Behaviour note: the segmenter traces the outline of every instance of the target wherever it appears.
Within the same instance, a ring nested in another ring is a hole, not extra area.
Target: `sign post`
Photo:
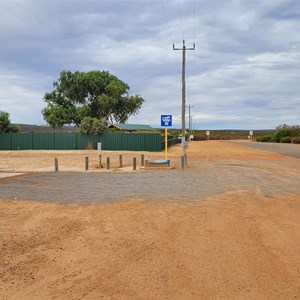
[[[165,158],[167,161],[168,155],[168,133],[167,128],[172,126],[172,115],[161,115],[161,126],[164,127],[165,127]]]
[[[253,130],[251,130],[250,129],[249,134],[251,141],[253,141]]]
[[[207,140],[209,140],[210,132],[211,131],[207,130],[206,133]]]

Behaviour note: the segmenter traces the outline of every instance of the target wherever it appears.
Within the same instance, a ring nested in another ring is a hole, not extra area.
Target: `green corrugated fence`
[[[181,139],[173,137],[174,136],[169,136],[168,139],[168,147],[181,143]],[[162,138],[161,145],[161,149],[164,150],[165,148],[165,142],[164,138]]]
[[[106,132],[100,135],[82,135],[81,133],[71,133],[5,133],[0,134],[0,150],[82,150],[92,146],[92,148],[97,149],[97,144],[101,143],[102,150],[119,150],[142,151],[151,151],[155,152],[163,150],[161,143],[161,137],[159,133],[148,134],[142,133],[118,133]]]

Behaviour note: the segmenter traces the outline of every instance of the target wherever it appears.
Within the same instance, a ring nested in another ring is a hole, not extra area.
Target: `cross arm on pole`
[[[193,45],[193,48],[186,48],[186,50],[195,50],[195,42]]]
[[[183,40],[183,47],[181,48],[176,48],[174,44],[173,45],[173,50],[195,50],[195,43],[193,43],[193,47],[191,48],[186,48],[185,44],[185,40]]]

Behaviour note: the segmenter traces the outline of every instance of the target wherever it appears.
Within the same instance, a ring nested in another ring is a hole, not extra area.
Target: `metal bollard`
[[[85,171],[88,171],[89,167],[89,157],[85,157]]]
[[[185,166],[188,166],[188,158],[186,153],[184,156]]]
[[[106,162],[106,166],[107,170],[110,170],[110,157],[107,157]]]
[[[133,157],[133,170],[136,170],[137,165],[136,161],[136,157]]]
[[[58,160],[56,157],[54,160],[55,168],[55,172],[58,172]]]
[[[98,168],[102,168],[102,162],[101,164],[102,160],[102,155],[99,155],[98,160]]]

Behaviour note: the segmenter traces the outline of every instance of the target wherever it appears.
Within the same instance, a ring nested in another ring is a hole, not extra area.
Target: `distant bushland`
[[[195,141],[202,140],[229,140],[244,139],[248,139],[249,134],[249,130],[209,130],[209,136],[206,135],[206,130],[195,130],[193,136],[194,134],[194,139]]]
[[[295,125],[289,126],[291,125],[283,124],[285,125],[281,125],[277,126],[273,133],[269,133],[256,136],[256,141],[259,142],[265,142],[284,143],[289,143],[300,144],[300,127],[299,125]]]
[[[209,130],[209,136],[206,135],[207,130],[194,130],[189,134],[193,135],[193,140],[195,141],[216,140],[230,140],[245,139],[249,139],[249,130],[242,130],[227,129],[223,130]],[[169,134],[175,137],[179,137],[181,134],[181,130],[179,129],[169,129]],[[272,133],[275,131],[269,130],[258,130],[254,132],[254,135],[259,135]],[[188,135],[187,133],[186,139],[188,139]],[[162,133],[163,135],[163,130]]]
[[[300,144],[300,125],[292,125],[292,126],[284,124],[276,127],[276,129],[256,130],[253,131],[253,141],[262,142],[287,143]],[[191,131],[191,135],[193,135],[193,141],[218,140],[228,140],[249,139],[249,130],[233,130],[229,129],[227,130],[209,130],[209,136],[206,136],[207,130],[195,130]],[[169,135],[172,135],[174,137],[181,137],[181,129],[169,129]],[[186,140],[188,140],[188,133],[186,136]],[[161,130],[162,135],[165,133]]]

